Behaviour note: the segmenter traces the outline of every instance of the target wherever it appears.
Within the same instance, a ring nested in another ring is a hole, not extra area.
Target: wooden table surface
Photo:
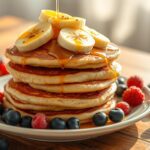
[[[93,139],[78,142],[62,143],[46,143],[27,140],[26,140],[22,138],[14,137],[0,133],[0,137],[7,137],[8,140],[10,144],[10,150],[34,150],[32,149],[39,150],[150,150],[150,115],[133,125],[129,127],[118,132]],[[121,73],[125,76],[128,76],[136,74],[141,76],[145,80],[145,84],[150,83],[150,53],[146,53],[141,51],[137,51],[133,49],[122,47],[120,47],[122,51],[122,53],[118,61],[119,62],[120,62],[123,68],[123,72]],[[10,16],[7,16],[0,18],[0,55],[3,55],[6,48],[12,46],[15,40],[20,32],[21,31],[32,23],[15,17]]]

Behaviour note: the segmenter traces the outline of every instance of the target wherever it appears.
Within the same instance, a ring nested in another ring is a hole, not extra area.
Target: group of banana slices
[[[54,11],[50,10],[42,10],[39,19],[39,23],[36,24],[32,26],[21,34],[18,39],[17,39],[15,44],[19,51],[22,52],[26,52],[34,50],[50,41],[50,40],[54,39],[55,32],[54,28],[55,28],[59,29],[59,33],[57,39],[58,44],[62,47],[70,51],[72,51],[76,53],[88,53],[94,48],[92,47],[101,48],[106,48],[109,42],[110,42],[109,39],[95,30],[90,28],[86,26],[86,20],[82,18],[76,17],[71,16],[67,14]]]

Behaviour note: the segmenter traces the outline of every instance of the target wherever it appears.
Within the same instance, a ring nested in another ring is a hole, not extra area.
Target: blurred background
[[[126,46],[150,52],[150,0],[60,0],[60,10],[69,14],[86,18],[88,26],[92,27],[96,29],[110,38],[114,42],[120,45]],[[55,9],[55,0],[0,0],[0,17],[7,16],[15,16],[23,18],[27,20],[37,21],[38,17],[40,13],[41,9]]]

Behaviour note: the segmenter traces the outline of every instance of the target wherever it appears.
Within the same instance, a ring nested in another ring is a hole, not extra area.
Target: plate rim
[[[147,100],[146,102],[145,100],[141,107],[146,107],[142,112],[141,114],[132,118],[130,118],[121,122],[105,126],[97,127],[88,128],[82,129],[77,129],[61,130],[43,129],[34,129],[26,128],[15,126],[8,125],[0,122],[0,131],[6,132],[11,134],[23,136],[30,136],[34,137],[40,135],[38,136],[48,138],[52,137],[59,138],[57,137],[62,138],[65,136],[65,138],[70,137],[70,136],[75,137],[79,135],[81,136],[83,135],[87,135],[97,133],[97,134],[102,132],[103,131],[108,132],[112,131],[112,132],[123,128],[131,125],[140,120],[144,117],[150,114],[150,100]],[[150,90],[146,85],[144,88],[145,93],[150,95]],[[1,81],[10,77],[11,77],[11,75],[7,75],[3,77],[0,77],[0,81]],[[105,131],[106,130],[108,131]]]

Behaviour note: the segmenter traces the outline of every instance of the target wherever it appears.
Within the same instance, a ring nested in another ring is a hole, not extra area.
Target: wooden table
[[[39,150],[150,150],[150,116],[148,116],[134,125],[133,125],[129,127],[118,132],[93,139],[78,142],[62,143],[43,143],[34,141],[26,140],[22,138],[14,137],[6,135],[1,133],[1,135],[0,136],[9,138],[8,139],[10,144],[10,150],[34,150],[32,149]],[[133,49],[122,47],[121,46],[122,53],[118,61],[122,64],[123,69],[123,73],[121,73],[125,76],[128,76],[136,74],[141,76],[144,79],[146,84],[150,82],[150,54],[139,51],[136,51]],[[0,18],[0,55],[3,55],[6,48],[12,45],[20,32],[21,31],[25,28],[31,24],[31,22],[28,22],[24,20],[15,17],[7,16],[6,17]]]

